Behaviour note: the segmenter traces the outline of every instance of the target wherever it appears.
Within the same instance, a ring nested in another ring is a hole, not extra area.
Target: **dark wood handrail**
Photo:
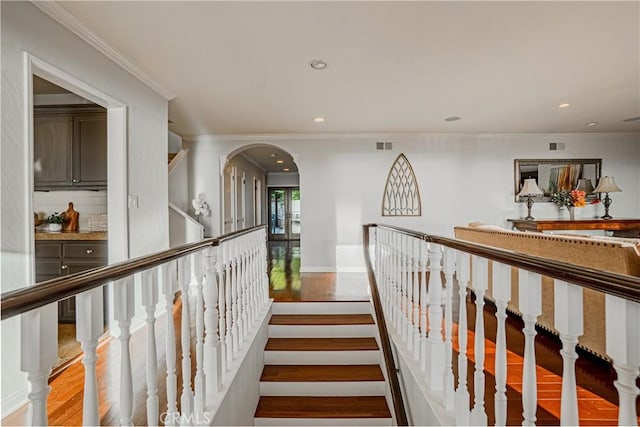
[[[397,426],[407,426],[408,422],[401,391],[386,324],[379,294],[376,280],[371,263],[369,249],[369,225],[363,225],[363,247],[365,262],[367,270],[378,330],[380,337],[387,375],[390,385],[390,389]]]
[[[98,287],[113,281],[179,258],[207,247],[213,247],[218,246],[223,242],[248,234],[258,229],[265,228],[265,224],[225,234],[216,238],[210,238],[194,243],[186,244],[155,253],[86,271],[41,282],[31,286],[4,293],[0,297],[1,320],[3,320]]]
[[[456,239],[422,233],[398,227],[374,224],[366,224],[365,228],[374,227],[394,231],[429,242],[445,246],[515,267],[525,269],[542,275],[561,280],[610,295],[640,303],[640,277],[633,276],[593,269],[581,266],[577,268],[572,264],[525,254],[513,251]]]

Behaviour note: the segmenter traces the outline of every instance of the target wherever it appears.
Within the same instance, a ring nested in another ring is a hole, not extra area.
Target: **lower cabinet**
[[[36,281],[41,282],[62,276],[76,273],[106,265],[108,261],[108,255],[107,241],[91,241],[36,241],[35,248],[35,261]],[[64,323],[75,323],[75,296],[58,303],[58,321]]]

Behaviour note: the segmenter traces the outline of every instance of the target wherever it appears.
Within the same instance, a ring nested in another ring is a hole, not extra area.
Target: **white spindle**
[[[231,328],[232,324],[231,299],[232,277],[232,256],[233,256],[230,245],[230,242],[223,242],[223,256],[225,264],[225,274],[224,297],[224,323],[221,327],[221,331],[224,330],[225,340],[224,339],[225,361],[225,371],[228,370],[232,360],[233,349],[232,342]]]
[[[81,345],[84,355],[82,362],[84,366],[84,380],[83,413],[83,425],[100,425],[100,420],[98,409],[98,394],[97,385],[96,362],[98,358],[96,351],[99,337],[103,334],[104,330],[103,309],[103,290],[101,287],[76,295],[76,336]]]
[[[420,309],[421,313],[420,320],[420,367],[423,372],[427,372],[427,365],[428,361],[427,356],[427,328],[428,324],[427,317],[427,309],[428,305],[427,298],[427,243],[424,241],[420,241],[419,252],[420,276]]]
[[[30,385],[30,391],[28,395],[31,405],[29,416],[30,425],[47,425],[47,398],[50,391],[48,384],[48,379],[52,368],[57,361],[58,334],[57,329],[57,302],[22,314],[20,319],[21,337],[21,370],[28,373],[27,379]],[[4,323],[3,328],[8,325]],[[5,322],[12,322],[11,319]]]
[[[120,331],[119,337],[121,353],[120,370],[120,386],[119,390],[120,394],[119,404],[120,410],[120,423],[123,427],[132,425],[133,407],[133,382],[130,349],[130,330],[131,320],[135,312],[134,285],[133,276],[115,281],[112,286],[113,294],[114,318],[118,324]]]
[[[455,394],[454,377],[452,359],[453,354],[452,343],[453,322],[452,317],[452,302],[453,280],[453,275],[455,271],[455,265],[456,251],[449,248],[444,249],[443,267],[445,278],[444,298],[445,314],[445,333],[444,356],[443,391],[443,399],[446,410],[453,411],[455,407]]]
[[[456,262],[457,270],[456,275],[459,286],[459,308],[458,335],[459,348],[458,361],[458,387],[456,391],[455,413],[456,425],[468,425],[470,417],[469,408],[469,394],[467,386],[467,336],[468,332],[467,327],[466,299],[467,285],[470,279],[470,261],[469,254],[459,251],[457,254]]]
[[[442,390],[443,384],[442,384],[444,369],[444,344],[442,334],[442,282],[441,271],[442,249],[440,245],[430,244],[428,252],[429,258],[429,280],[427,297],[429,318],[428,331],[428,350],[429,362],[427,368],[427,383],[431,390]]]
[[[190,327],[189,306],[189,290],[192,276],[188,257],[183,257],[178,260],[178,271],[180,280],[182,309],[181,312],[181,339],[182,361],[182,380],[181,407],[182,421],[185,422],[191,419],[193,411],[193,395],[191,387]]]
[[[535,425],[536,418],[537,398],[537,388],[536,361],[534,341],[536,333],[535,324],[537,318],[541,313],[541,277],[539,274],[520,269],[519,272],[519,308],[523,315],[525,341],[523,375],[522,397],[523,409],[523,425]]]
[[[394,243],[395,260],[394,267],[394,288],[395,295],[394,299],[395,323],[396,331],[400,336],[402,333],[402,326],[403,322],[402,317],[402,257],[401,246],[402,242],[400,233],[394,233],[395,240]]]
[[[214,396],[219,389],[222,381],[221,374],[221,347],[218,332],[219,322],[218,324],[219,314],[217,305],[219,293],[218,284],[222,277],[221,265],[218,259],[218,246],[206,249],[204,298],[205,310],[204,314],[205,338],[204,347],[205,387],[208,401],[210,396]]]
[[[204,366],[203,356],[204,350],[204,308],[203,285],[204,276],[203,255],[203,251],[199,251],[190,255],[191,260],[192,276],[195,277],[196,303],[195,311],[196,335],[196,372],[194,380],[194,410],[196,415],[196,419],[202,419],[206,397]]]
[[[474,378],[474,404],[471,414],[471,425],[487,425],[487,416],[484,405],[485,385],[484,365],[485,351],[484,312],[483,313],[484,301],[484,296],[488,286],[488,260],[477,256],[472,256],[472,285],[475,295],[476,312],[474,342],[475,367]]]
[[[401,315],[400,334],[403,342],[407,342],[408,314],[408,290],[409,286],[408,279],[408,267],[407,244],[408,238],[405,234],[400,234],[401,243],[400,247],[401,261],[400,271],[401,275],[401,294],[400,307]]]
[[[495,369],[496,390],[494,399],[495,405],[495,414],[496,426],[504,426],[506,423],[507,405],[506,388],[506,373],[507,369],[506,348],[506,339],[505,322],[507,317],[506,310],[507,304],[511,298],[511,266],[495,262],[493,264],[493,290],[492,294],[496,304],[496,311],[495,315],[497,319]]]
[[[420,356],[420,333],[419,329],[420,321],[420,316],[419,283],[420,279],[419,274],[419,247],[421,240],[416,239],[412,239],[411,251],[412,253],[412,276],[413,292],[412,305],[413,309],[412,322],[413,352],[414,360],[419,360]]]
[[[406,242],[407,242],[406,247],[406,266],[405,266],[407,278],[407,287],[406,310],[407,323],[406,324],[407,348],[410,354],[413,353],[414,348],[413,347],[413,296],[414,280],[413,267],[414,263],[413,252],[413,238],[408,236],[407,235]]]
[[[638,334],[638,325],[640,325],[640,304],[610,295],[605,295],[606,328],[606,345],[607,353],[613,358],[613,365],[617,375],[617,379],[614,384],[618,392],[619,402],[618,425],[638,426],[636,407],[636,401],[640,391],[636,385],[636,380],[640,373],[640,334]]]
[[[554,280],[554,326],[559,331],[562,344],[561,354],[563,361],[562,389],[561,400],[561,425],[578,425],[579,419],[575,365],[578,355],[575,350],[579,338],[583,333],[583,291],[581,287],[558,280]]]
[[[177,408],[177,385],[175,328],[173,315],[174,297],[177,290],[176,262],[165,263],[161,267],[160,274],[162,290],[165,299],[166,321],[166,327],[165,331],[166,339],[166,362],[167,374],[166,383],[167,405],[167,412],[164,421],[165,425],[176,425],[179,415]]]
[[[158,400],[157,377],[157,358],[155,332],[155,311],[158,300],[158,289],[155,269],[146,270],[141,273],[141,297],[142,303],[145,308],[147,328],[146,363],[147,404],[147,425],[153,426],[158,424],[159,406]]]
[[[231,316],[232,360],[238,352],[239,344],[239,331],[238,324],[239,320],[238,305],[238,285],[240,264],[239,261],[239,251],[237,238],[230,242],[232,250],[232,264],[231,271],[232,269],[231,282]]]

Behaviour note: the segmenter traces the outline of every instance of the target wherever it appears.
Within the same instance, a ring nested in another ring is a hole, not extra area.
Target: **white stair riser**
[[[364,351],[264,351],[264,364],[300,364],[304,365],[317,364],[374,364],[379,363],[381,357],[379,350],[368,350]]]
[[[260,382],[260,394],[263,396],[377,396],[385,394],[385,383],[382,381],[358,381],[348,382]]]
[[[342,337],[370,337],[375,336],[376,330],[376,326],[372,324],[370,325],[269,325],[269,336],[272,337],[304,338],[311,337],[323,338]]]
[[[366,301],[358,301],[354,302],[277,302],[273,304],[272,310],[272,314],[370,314],[372,311],[372,306],[370,302]]]
[[[322,418],[254,418],[254,425],[259,426],[391,426],[392,420],[391,418],[330,418],[326,419]]]

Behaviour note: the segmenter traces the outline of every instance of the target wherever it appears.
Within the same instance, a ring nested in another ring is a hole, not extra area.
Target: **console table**
[[[640,238],[640,219],[613,218],[608,220],[592,218],[593,219],[577,219],[573,220],[555,219],[526,220],[524,219],[508,219],[513,225],[513,227],[521,231],[532,231],[541,232],[555,230],[604,230],[613,231],[613,235],[619,237],[629,237]]]

